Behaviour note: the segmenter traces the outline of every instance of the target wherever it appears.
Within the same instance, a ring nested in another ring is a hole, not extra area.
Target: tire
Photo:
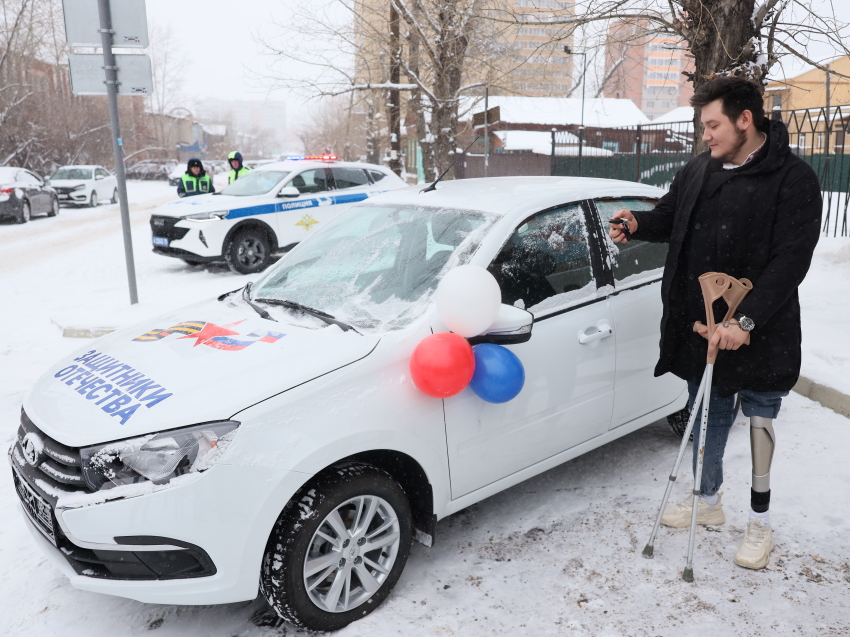
[[[248,228],[236,232],[227,244],[224,257],[230,270],[240,274],[251,274],[261,272],[269,266],[272,260],[270,243],[263,232],[252,228]]]
[[[27,223],[31,218],[31,213],[32,211],[30,203],[28,200],[23,200],[21,206],[21,210],[17,219],[17,223],[22,224]]]
[[[353,462],[333,467],[303,487],[289,502],[276,522],[268,541],[262,563],[260,590],[271,606],[280,617],[298,626],[319,631],[338,630],[372,612],[385,600],[398,580],[408,558],[412,537],[412,519],[409,503],[400,485],[385,472],[371,465]],[[316,564],[310,576],[305,574],[308,558]],[[327,520],[336,514],[338,532]],[[378,548],[361,550],[376,541],[384,544]],[[373,515],[367,523],[362,521],[371,510]],[[333,544],[326,537],[345,540]],[[325,604],[333,604],[335,611],[329,611]],[[366,540],[371,533],[378,539]]]
[[[98,202],[97,191],[93,190],[90,197],[89,207],[94,208],[98,207]]]
[[[112,197],[110,201],[111,204],[117,204],[118,202],[118,193],[117,188],[113,190],[113,192]]]
[[[689,416],[690,418],[690,411],[687,406],[679,411],[667,416],[668,423],[676,436],[680,439],[682,438],[687,427]],[[693,440],[693,432],[689,438],[688,439]]]
[[[50,217],[54,217],[58,215],[60,210],[60,204],[58,198],[54,197],[52,201],[50,212],[49,210],[46,216]]]

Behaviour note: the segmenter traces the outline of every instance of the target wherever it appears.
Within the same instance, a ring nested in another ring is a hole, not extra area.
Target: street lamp
[[[581,119],[579,130],[579,143],[578,164],[579,176],[582,176],[582,162],[583,146],[584,124],[585,96],[585,85],[587,65],[586,52],[574,52],[567,44],[563,48],[566,55],[579,55],[583,56],[583,70],[581,78],[582,86]]]

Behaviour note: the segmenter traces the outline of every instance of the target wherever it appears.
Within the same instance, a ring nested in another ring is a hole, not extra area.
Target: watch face
[[[739,323],[742,329],[746,331],[751,331],[754,327],[754,321],[747,317],[743,316],[739,318]]]

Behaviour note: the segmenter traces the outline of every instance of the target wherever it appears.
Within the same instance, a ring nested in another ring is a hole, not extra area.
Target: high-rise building
[[[645,25],[639,22],[616,22],[609,27],[605,61],[605,82],[602,95],[609,97],[631,99],[651,119],[680,106],[687,106],[693,93],[692,86],[682,71],[693,71],[693,63],[687,55],[682,42],[671,36],[648,33]]]

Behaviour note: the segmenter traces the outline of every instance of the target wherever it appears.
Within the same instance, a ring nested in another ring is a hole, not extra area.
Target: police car
[[[286,161],[264,164],[251,171],[218,193],[188,197],[161,206],[151,218],[153,250],[157,254],[179,258],[192,265],[224,260],[233,271],[243,274],[261,272],[272,262],[275,253],[285,252],[320,228],[350,205],[382,192],[405,187],[406,183],[385,167],[373,164],[341,162],[333,155],[289,157]]]
[[[252,283],[238,290],[113,333],[57,360],[25,396],[18,433],[9,451],[15,485],[32,537],[76,588],[160,604],[205,605],[253,600],[260,591],[282,617],[313,630],[336,630],[376,609],[398,581],[414,539],[430,547],[437,540],[437,520],[686,407],[686,383],[670,375],[654,377],[661,310],[660,285],[668,245],[631,240],[624,246],[610,242],[605,221],[618,209],[650,210],[664,191],[644,184],[589,178],[507,177],[451,181],[427,193],[417,186],[362,201],[317,230]],[[524,366],[525,386],[507,403],[486,402],[469,388],[442,399],[420,392],[411,379],[411,354],[424,339],[447,330],[436,309],[436,284],[453,269],[466,264],[488,269],[499,284],[503,301],[494,324],[471,342],[499,344],[512,351]],[[422,566],[410,577],[429,576]]]

